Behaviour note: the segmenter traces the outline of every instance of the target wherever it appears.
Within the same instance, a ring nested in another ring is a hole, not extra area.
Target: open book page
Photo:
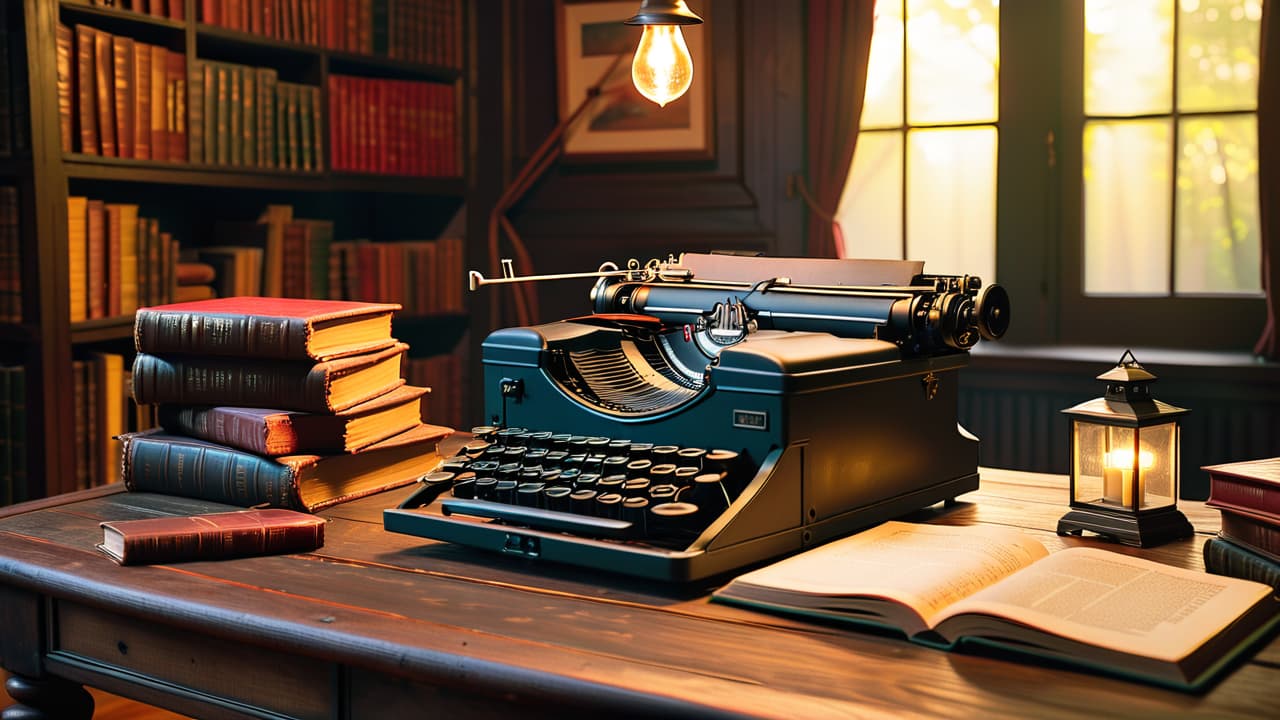
[[[1079,547],[1057,552],[1034,565],[952,605],[936,618],[936,623],[963,613],[980,613],[1000,617],[1086,643],[1126,653],[1173,661],[1183,658],[1218,633],[1270,592],[1270,588],[1258,583],[1186,570],[1105,550]]]
[[[871,529],[819,547],[739,577],[730,585],[775,588],[794,594],[810,594],[825,597],[857,596],[886,598],[911,607],[930,626],[934,615],[949,605],[1049,555],[1040,543],[1014,529],[985,526],[952,527],[891,521]],[[908,632],[924,628],[902,628]]]

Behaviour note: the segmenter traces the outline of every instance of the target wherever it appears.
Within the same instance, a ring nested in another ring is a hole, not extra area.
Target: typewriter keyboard
[[[735,451],[657,444],[596,436],[571,435],[513,427],[503,428],[486,426],[472,429],[474,437],[456,456],[445,459],[438,470],[422,477],[422,495],[441,498],[443,513],[483,516],[515,525],[607,538],[618,538],[678,544],[699,533],[726,508],[751,479],[754,470]]]

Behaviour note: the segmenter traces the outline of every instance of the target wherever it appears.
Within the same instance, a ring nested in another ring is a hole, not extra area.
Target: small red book
[[[121,565],[153,564],[200,560],[211,560],[260,555],[305,552],[321,547],[323,543],[325,520],[310,514],[282,509],[261,509],[188,516],[178,516],[102,522],[104,538],[98,548]]]

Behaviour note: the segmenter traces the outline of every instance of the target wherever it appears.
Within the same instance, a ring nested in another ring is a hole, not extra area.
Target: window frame
[[[1015,343],[1155,347],[1214,350],[1251,350],[1263,330],[1266,314],[1264,297],[1193,295],[1145,296],[1087,296],[1083,289],[1084,249],[1083,102],[1084,3],[1077,0],[1049,0],[1043,3],[1001,3],[1000,146],[997,168],[997,269],[1000,283],[1010,291],[1016,318],[1007,337]]]

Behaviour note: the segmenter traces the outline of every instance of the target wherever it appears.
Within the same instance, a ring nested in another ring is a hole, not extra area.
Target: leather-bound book
[[[166,403],[188,405],[221,405],[284,409],[323,413],[342,411],[392,390],[405,383],[401,377],[401,359],[408,345],[398,344],[380,351],[319,362],[300,362],[256,360],[250,355],[239,358],[194,356],[157,356],[142,352],[137,353],[133,367],[133,398],[140,403]]]
[[[110,34],[99,31],[93,34],[93,63],[99,138],[102,156],[117,157],[114,93],[113,42]]]
[[[113,36],[111,40],[112,44],[112,65],[115,124],[117,131],[117,153],[120,158],[135,158],[134,148],[136,131],[135,127],[134,40],[126,36]]]
[[[177,516],[101,522],[103,541],[98,548],[121,565],[134,565],[222,559],[262,555],[306,552],[323,546],[325,520],[313,515],[285,509],[260,509],[187,516]]]
[[[59,23],[56,30],[56,62],[57,86],[61,149],[65,153],[73,152],[73,34],[71,28]]]
[[[265,506],[312,512],[349,500],[412,483],[439,465],[437,443],[452,432],[448,427],[423,424],[354,453],[326,455],[295,455],[271,458],[185,436],[168,435],[152,431],[122,435],[124,483],[129,490],[176,495],[247,507]]]
[[[168,126],[168,161],[184,163],[188,160],[187,118],[187,77],[185,54],[169,50],[166,54],[166,76],[168,97],[172,99],[169,116],[171,120]]]
[[[255,297],[250,296],[141,308],[136,315],[134,335],[136,350],[147,353],[187,353],[281,360],[322,360],[387,348],[395,343],[391,335],[391,316],[401,305],[388,303]]]
[[[187,406],[161,405],[158,411],[159,423],[167,432],[187,435],[266,456],[279,456],[306,453],[320,454],[356,451],[416,426],[421,420],[421,399],[428,389],[403,384],[397,389],[338,413],[323,414],[271,409],[221,406]]]
[[[94,66],[96,29],[78,24],[75,28],[76,42],[75,48],[76,66],[76,92],[78,99],[78,122],[80,141],[80,152],[85,154],[99,155],[101,151],[98,133],[98,118],[96,110],[96,99]]]
[[[105,205],[101,200],[89,199],[87,205],[87,285],[88,319],[97,319],[106,317],[107,307],[106,303],[107,285],[107,226]]]
[[[152,130],[151,126],[152,80],[152,53],[151,46],[137,41],[134,45],[134,82],[133,86],[134,96],[134,156],[139,159],[152,159]],[[159,158],[163,159],[163,153],[158,153]]]

